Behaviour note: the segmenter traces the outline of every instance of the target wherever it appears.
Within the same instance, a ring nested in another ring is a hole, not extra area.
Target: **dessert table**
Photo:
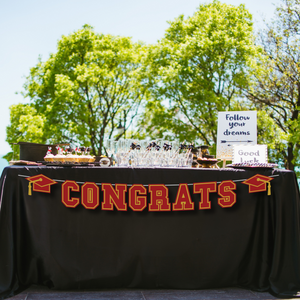
[[[92,166],[65,167],[57,166],[11,166],[4,169],[0,182],[0,299],[15,295],[33,284],[44,285],[54,289],[150,288],[187,289],[202,289],[228,287],[241,287],[258,291],[267,291],[278,297],[295,297],[300,289],[300,229],[299,191],[294,171],[263,168],[234,169],[154,168],[104,168]]]

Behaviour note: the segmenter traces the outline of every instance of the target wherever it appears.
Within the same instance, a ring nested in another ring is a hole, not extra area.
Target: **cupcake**
[[[96,159],[95,156],[93,156],[89,155],[89,163],[93,163],[95,160]]]
[[[66,150],[67,154],[66,154],[64,159],[65,163],[71,164],[75,162],[75,156],[72,154],[73,150],[72,148],[67,148]]]
[[[80,150],[81,155],[78,156],[78,162],[84,164],[89,162],[89,158],[86,154],[86,149],[85,147],[81,147],[79,148]]]
[[[65,160],[65,155],[63,153],[63,149],[59,147],[57,147],[58,152],[59,153],[54,156],[54,161],[59,163],[63,163]]]
[[[77,148],[75,148],[75,154],[73,154],[73,159],[74,163],[79,163],[79,157],[81,156],[78,155],[79,149]]]
[[[86,156],[88,159],[88,161],[89,163],[93,163],[95,160],[95,156],[91,156],[90,154],[91,148],[88,147],[86,150]]]
[[[54,155],[52,153],[52,147],[48,147],[48,150],[44,158],[44,161],[49,162],[53,162],[54,160]]]

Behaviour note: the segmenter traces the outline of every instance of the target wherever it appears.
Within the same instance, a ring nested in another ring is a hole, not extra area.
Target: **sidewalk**
[[[124,300],[167,300],[212,300],[216,299],[235,300],[251,300],[258,299],[262,300],[273,299],[279,299],[266,292],[262,293],[236,288],[211,289],[207,290],[164,290],[130,289],[117,289],[105,290],[83,291],[59,291],[51,290],[46,287],[37,286],[33,286],[20,294],[8,299],[15,300],[57,300],[55,299],[64,300]]]

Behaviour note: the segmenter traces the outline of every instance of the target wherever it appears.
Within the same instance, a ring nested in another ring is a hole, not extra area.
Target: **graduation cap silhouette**
[[[31,177],[25,178],[29,181],[28,190],[28,195],[32,195],[32,190],[35,191],[39,192],[50,193],[50,186],[57,183],[57,182],[51,179],[44,175],[40,174],[41,175],[36,175]]]
[[[267,189],[267,183],[268,185],[268,195],[271,195],[271,186],[270,181],[274,179],[273,178],[266,176],[258,174],[242,182],[244,184],[248,185],[249,187],[249,193],[253,193],[257,192],[266,191]]]

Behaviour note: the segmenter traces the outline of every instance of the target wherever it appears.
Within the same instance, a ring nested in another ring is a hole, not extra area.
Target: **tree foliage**
[[[43,115],[37,113],[35,108],[27,104],[17,104],[10,106],[10,125],[6,127],[6,132],[7,136],[6,141],[10,144],[13,151],[8,153],[3,157],[9,161],[13,159],[11,158],[18,159],[19,157],[19,147],[13,144],[23,141],[28,141],[36,143],[43,143],[46,141],[46,137],[44,127],[46,119]]]
[[[286,168],[293,169],[299,165],[300,125],[299,118],[300,96],[299,60],[300,46],[300,0],[282,0],[283,5],[278,7],[275,20],[254,40],[251,15],[243,5],[237,6],[229,5],[216,1],[200,5],[193,16],[186,18],[182,15],[172,21],[164,36],[157,44],[145,46],[141,43],[133,43],[130,38],[95,33],[92,27],[86,25],[81,29],[59,40],[56,52],[45,62],[40,61],[31,70],[26,82],[24,96],[30,99],[31,104],[25,105],[20,104],[11,107],[11,125],[7,127],[7,141],[12,144],[21,141],[52,143],[63,143],[68,142],[92,147],[94,154],[101,154],[104,138],[120,138],[122,134],[116,134],[116,128],[121,120],[128,130],[135,116],[142,112],[136,132],[130,133],[138,137],[164,138],[199,142],[215,146],[217,141],[217,116],[219,111],[258,109],[258,143],[268,144],[270,159],[275,162],[284,162]]]
[[[300,136],[299,132],[300,126],[299,118],[300,98],[300,0],[283,0],[282,5],[277,8],[275,17],[272,23],[267,25],[266,29],[261,31],[259,35],[258,41],[262,46],[265,54],[264,59],[260,60],[260,72],[254,73],[252,85],[246,91],[247,97],[255,104],[258,109],[265,110],[274,121],[282,135],[285,142],[278,146],[279,153],[284,161],[287,169],[294,170],[295,166],[300,166],[297,161],[299,156]]]
[[[49,59],[45,62],[40,61],[30,72],[25,87],[25,96],[29,97],[37,112],[45,116],[45,122],[44,127],[47,141],[52,143],[69,142],[82,145],[91,146],[94,154],[100,154],[105,136],[110,137],[115,134],[115,130],[121,118],[126,120],[125,126],[129,126],[131,121],[129,117],[137,114],[139,106],[144,97],[145,91],[141,69],[141,63],[144,52],[143,44],[131,42],[131,38],[99,34],[95,33],[90,26],[85,25],[82,29],[60,39],[55,54],[51,54]]]
[[[260,49],[254,45],[254,41],[251,15],[243,5],[235,6],[224,4],[214,0],[212,3],[200,5],[194,16],[185,19],[183,15],[171,22],[163,39],[156,45],[149,47],[148,62],[147,67],[152,96],[152,100],[148,102],[144,118],[140,124],[146,134],[174,136],[182,140],[186,139],[191,140],[199,139],[208,144],[216,143],[217,117],[218,111],[231,110],[233,101],[239,96],[239,87],[246,86],[248,76],[255,62],[255,58],[259,53]]]

